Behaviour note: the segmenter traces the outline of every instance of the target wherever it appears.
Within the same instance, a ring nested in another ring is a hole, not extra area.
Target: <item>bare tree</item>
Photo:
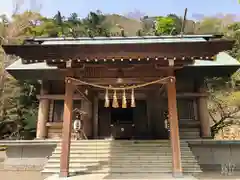
[[[231,83],[226,83],[225,84],[226,80],[212,80],[211,83],[209,82],[208,86],[210,94],[208,103],[209,115],[212,121],[212,125],[211,127],[213,134],[214,135],[224,128],[236,124],[234,125],[239,124],[240,120],[240,95],[239,91],[238,91],[232,87]]]

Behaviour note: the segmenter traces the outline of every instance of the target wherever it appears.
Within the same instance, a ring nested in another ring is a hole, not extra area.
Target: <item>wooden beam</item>
[[[72,115],[73,99],[72,101],[73,95],[73,86],[72,81],[66,78],[67,81],[65,83],[65,92],[64,111],[63,120],[62,139],[60,163],[60,176],[63,177],[68,177],[69,175],[69,162],[70,150],[71,138],[72,120]]]
[[[183,68],[184,65],[193,64],[194,60],[195,59],[181,60],[183,59],[174,60],[174,65],[173,67],[169,66],[169,64],[168,60],[164,60],[159,58],[159,60],[152,59],[152,60],[147,61],[146,58],[141,59],[143,60],[136,60],[138,59],[132,60],[130,61],[129,59],[112,61],[112,60],[105,61],[102,59],[98,60],[98,62],[97,62],[93,60],[89,62],[74,62],[71,67],[72,68],[77,69],[81,69],[83,70],[87,65],[88,67],[97,66],[114,66],[118,65],[119,66],[124,66],[129,65],[130,62],[132,65],[146,65],[150,63],[151,64],[159,66],[156,68],[158,69],[165,70],[170,68],[179,69]],[[50,66],[56,66],[60,69],[67,69],[64,62],[49,62],[49,60],[47,64]],[[130,68],[126,69],[129,70],[130,70]],[[117,69],[122,68],[120,67]]]
[[[91,87],[87,86],[76,86],[76,93],[79,93],[80,96],[87,101],[91,103],[93,102],[93,99],[94,95],[92,91]]]
[[[37,98],[39,99],[43,99],[58,100],[63,100],[65,99],[65,95],[63,94],[47,94],[43,95],[37,95]],[[80,100],[84,98],[79,94],[74,94],[72,98],[74,100]]]
[[[80,80],[82,80],[89,83],[105,85],[112,85],[116,84],[114,85],[119,86],[126,84],[140,84],[149,82],[159,80],[157,79],[161,79],[162,78],[151,77],[139,78],[135,78],[123,77],[123,83],[117,83],[117,78],[84,78]],[[81,83],[76,80],[74,83],[76,85],[81,85]],[[162,83],[164,83],[168,82],[166,81],[164,82]]]
[[[178,98],[193,98],[204,97],[208,97],[208,93],[194,92],[180,92],[182,93],[177,93],[176,96]],[[166,98],[167,98],[167,95],[166,94],[162,95]]]
[[[170,137],[172,149],[172,168],[173,176],[182,176],[181,154],[180,147],[179,128],[177,110],[176,91],[176,82],[175,77],[170,77],[169,81],[167,85],[168,93],[168,109],[170,128]]]

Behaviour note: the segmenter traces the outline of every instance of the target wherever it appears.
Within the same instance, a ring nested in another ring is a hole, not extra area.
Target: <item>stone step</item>
[[[124,147],[149,147],[147,148],[154,147],[160,147],[158,148],[165,147],[171,147],[171,144],[125,144],[127,145],[123,144],[99,144],[89,143],[91,144],[83,143],[75,143],[70,145],[72,146],[70,147],[77,147],[75,146],[86,147],[117,147],[115,148]],[[188,147],[188,144],[180,144],[180,147]],[[61,148],[61,144],[60,143],[57,147],[57,148]]]
[[[179,133],[181,138],[182,134],[184,136],[189,136],[190,137],[191,136],[200,137],[200,132],[181,132]]]
[[[168,157],[172,157],[172,154],[170,153],[162,153],[160,152],[154,153],[148,152],[150,153],[140,153],[142,152],[136,153],[137,152],[132,153],[128,152],[127,154],[122,153],[105,153],[107,152],[101,153],[95,153],[87,152],[89,153],[81,152],[71,152],[70,155],[70,157],[74,158],[83,156],[88,157],[110,157],[108,158],[115,157],[122,157],[120,158],[127,157],[137,157],[135,158],[144,157],[153,158]],[[189,152],[187,155],[187,153],[183,153],[181,154],[181,158],[194,156]],[[60,157],[61,153],[59,152],[54,152],[51,156]]]
[[[70,161],[75,160],[80,160],[88,162],[88,161],[91,162],[91,161],[94,162],[111,161],[154,161],[165,162],[167,161],[172,162],[172,157],[157,157],[159,158],[154,157],[148,158],[150,157],[143,157],[139,158],[133,157],[135,158],[119,157],[112,157],[114,158],[108,157],[76,157],[74,158],[70,157]],[[181,160],[184,162],[188,162],[196,161],[196,159],[192,157],[188,157]],[[48,160],[50,161],[51,159],[54,163],[54,161],[59,161],[60,163],[60,157],[52,157]]]
[[[46,168],[40,172],[43,172],[41,173],[47,174],[45,173],[54,174],[60,173],[60,168],[49,168],[51,169]],[[89,169],[85,168],[81,168],[77,167],[79,168],[69,168],[69,173],[84,172],[85,172]]]
[[[113,140],[71,140],[72,145],[74,143],[87,143],[92,144],[90,143],[97,144],[169,144],[172,142],[169,140],[117,140],[111,139]],[[181,143],[179,144],[187,144],[187,142],[183,140],[179,142]],[[179,131],[182,132],[187,130],[182,130],[184,131]],[[186,131],[189,132],[191,131]],[[60,142],[61,144],[61,141]]]
[[[154,144],[165,143],[170,143],[170,140],[142,140],[121,140],[107,139],[103,140],[105,139],[100,139],[98,140],[71,140],[71,143],[100,143],[98,144],[102,143],[106,143],[119,144],[125,144],[142,143],[149,144],[156,143]],[[180,143],[187,143],[184,141],[180,141]]]
[[[124,166],[122,167],[129,166],[164,166],[162,167],[167,166],[165,167],[169,166],[172,167],[172,161],[144,161],[139,161],[141,162],[136,161],[130,162],[132,161],[104,161],[86,162],[88,163],[75,161],[70,161],[69,165],[82,167],[93,166],[99,165],[99,164],[111,166]],[[191,166],[195,163],[196,164],[194,161],[190,162],[184,162],[183,160],[182,165],[187,167],[189,166],[193,167]],[[59,166],[60,168],[60,164],[57,162],[47,163],[46,167],[51,166]]]
[[[71,158],[69,159],[70,163],[83,163],[87,164],[90,163],[88,164],[94,163],[98,163],[99,161],[95,159],[87,159],[89,158],[84,159],[74,158],[75,159]],[[52,158],[48,160],[48,163],[60,163],[60,158],[55,158],[57,159]]]
[[[159,144],[165,144],[163,145],[169,144],[169,145],[171,144],[170,140],[118,140],[96,140],[73,140],[72,139],[71,144],[91,144],[104,145],[108,144],[113,145],[128,145],[141,144],[145,144],[149,145],[154,144],[158,145]],[[188,143],[184,141],[180,141],[180,144],[188,144]]]
[[[170,150],[169,152],[163,151],[157,151],[153,152],[149,151],[148,152],[146,151],[140,152],[142,151],[115,151],[117,152],[109,151],[102,151],[90,150],[86,151],[78,150],[70,150],[70,154],[86,154],[84,155],[91,154],[96,154],[96,156],[100,155],[101,154],[109,154],[111,156],[129,156],[129,155],[134,156],[172,156],[172,152]],[[192,154],[192,152],[188,151],[190,152],[181,152],[182,155],[187,155],[191,156]],[[61,151],[54,151],[53,154],[61,154]]]
[[[83,143],[71,143],[71,147],[72,146],[76,147],[74,146],[86,147],[90,146],[91,147],[171,147],[171,144],[170,143],[166,144],[161,143],[157,144],[147,144],[143,143],[131,144],[99,144],[89,143],[91,144]],[[181,147],[188,147],[188,144],[180,144]],[[57,147],[61,147],[61,144],[57,144],[60,145]]]
[[[124,165],[118,164],[109,164],[103,165],[99,163],[97,163],[89,165],[80,164],[74,163],[70,163],[69,166],[70,169],[94,169],[96,170],[101,168],[105,168],[116,169],[122,172],[125,172],[126,169],[144,169],[149,171],[153,169],[163,170],[164,169],[172,169],[172,167],[171,163],[164,165],[166,164],[145,164],[141,165],[137,164],[128,164]],[[191,164],[184,164],[182,165],[183,169],[199,169],[199,166]],[[60,169],[60,164],[56,163],[57,164],[49,164],[44,168],[49,169]]]
[[[106,165],[104,166],[98,165],[100,166],[84,167],[86,168],[82,167],[74,166],[76,167],[70,166],[69,168],[70,172],[77,172],[88,173],[86,172],[93,173],[98,173],[96,172],[100,170],[103,172],[109,172],[105,170],[107,169],[110,170],[113,172],[123,173],[127,172],[131,173],[132,172],[141,172],[139,173],[146,172],[169,172],[167,171],[172,172],[172,167],[170,166],[129,166],[124,167],[116,166],[110,166]],[[183,171],[186,172],[202,172],[201,168],[197,166],[183,166]],[[59,172],[60,168],[59,166],[54,166],[56,167],[45,167],[45,169],[41,172],[46,172],[47,169],[47,172]]]
[[[161,145],[149,146],[145,145],[147,146],[131,145],[133,146],[87,146],[89,145],[85,146],[77,145],[79,146],[71,146],[70,150],[71,149],[87,149],[85,150],[94,149],[100,149],[98,150],[107,149],[112,150],[119,149],[128,150],[132,150],[137,149],[138,151],[140,147],[141,149],[142,150],[150,150],[167,149],[167,150],[172,148],[171,147],[170,145],[168,146]],[[181,146],[181,150],[187,150],[190,148],[187,146]],[[56,150],[61,150],[62,148],[58,146],[57,148],[56,146]]]
[[[189,139],[187,140],[191,139],[195,139],[199,138],[198,134],[197,136],[189,135],[183,135],[179,138],[182,139]]]
[[[106,147],[117,148],[121,147],[124,148],[131,147],[136,148],[141,147],[146,148],[150,148],[159,147],[159,148],[163,147],[167,147],[171,148],[171,144],[126,144],[128,145],[120,144],[93,144],[94,143],[90,144],[84,144],[74,143],[76,144],[71,144],[71,147],[97,147],[102,148]],[[188,144],[180,144],[180,147],[188,147]],[[61,148],[61,144],[60,143],[57,147],[57,148]]]
[[[85,169],[75,168],[70,168],[69,170],[70,174],[81,173],[99,174],[111,174],[118,173],[116,174],[133,173],[137,173],[141,174],[148,173],[146,174],[153,173],[172,173],[172,169],[171,168],[161,169],[154,169],[152,168],[149,170],[145,168],[138,169],[140,168],[134,169],[127,169],[121,170],[123,169],[104,168],[100,170],[91,170],[89,171]],[[47,174],[57,174],[60,172],[59,168],[51,169],[44,169],[42,172],[42,173]],[[188,168],[190,169],[184,169],[183,172],[186,173],[199,173],[203,172],[199,169],[197,169],[191,168],[193,169]]]
[[[69,167],[72,168],[78,168],[82,169],[83,167],[83,169],[94,166],[99,166],[99,163],[95,162],[96,163],[90,163],[86,164],[82,163],[69,163]],[[44,167],[48,169],[53,168],[60,168],[60,164],[58,163],[52,163],[48,164]]]
[[[126,139],[118,140],[112,139],[108,138],[110,139],[89,139],[85,140],[87,139],[75,140],[71,140],[71,142],[108,142],[123,143],[138,142],[143,142],[147,143],[158,142],[164,143],[165,142],[170,142],[170,140],[168,139],[154,139],[150,140],[138,139]],[[184,142],[186,141],[182,141],[180,142]]]
[[[164,168],[132,168],[121,168],[105,167],[107,168],[103,168],[100,170],[92,170],[89,172],[95,174],[102,173],[170,173],[172,172],[172,168],[168,167]],[[202,171],[198,168],[185,168],[183,171],[186,173],[194,172],[195,173],[200,172]]]
[[[125,152],[134,153],[163,153],[170,154],[172,153],[172,149],[167,148],[149,149],[121,149],[123,148],[115,149],[89,149],[75,148],[71,148],[70,151],[72,153],[98,153],[96,154],[105,153],[127,153]],[[188,154],[189,153],[193,153],[188,149],[181,149],[181,153],[183,154],[184,153]],[[53,152],[56,153],[61,153],[61,149],[57,149]]]
[[[181,127],[183,128],[179,128],[179,132],[200,132],[200,128],[187,128]]]
[[[70,153],[70,172],[72,173],[76,172],[91,173],[139,173],[151,173],[172,172],[172,152],[171,145],[169,140],[122,140],[118,141],[112,140],[73,140],[71,144]],[[190,149],[185,141],[181,141],[181,151],[182,165],[185,172],[201,172],[197,162]],[[44,169],[43,173],[48,174],[59,173],[60,166],[61,144],[59,143],[57,147],[48,161]]]
[[[168,151],[172,151],[172,148],[170,147],[85,147],[77,146],[73,147],[74,146],[70,147],[70,150],[78,150],[87,151],[91,150],[100,151],[142,151],[140,152],[147,151],[159,151],[163,152]],[[188,148],[190,147],[181,147],[180,151],[185,152],[192,151]],[[57,147],[59,148],[55,148],[55,151],[61,151],[61,148]]]
[[[111,154],[79,154],[75,153],[77,154],[70,154],[70,158],[127,158],[131,159],[133,158],[137,159],[141,158],[142,159],[146,158],[151,159],[149,158],[156,159],[167,158],[171,159],[172,157],[172,155],[171,154],[165,155],[156,155],[152,154],[148,155],[139,155],[133,154],[129,155],[125,154],[121,154],[116,156],[112,156]],[[182,154],[181,158],[183,159],[190,158],[194,158],[194,156],[190,155]],[[57,154],[53,154],[50,158],[60,158],[61,153],[55,153]]]
[[[116,163],[120,163],[124,164],[131,163],[135,164],[138,163],[142,164],[143,163],[172,163],[172,159],[160,159],[162,160],[156,159],[149,160],[147,159],[107,159],[104,161],[109,163],[107,164]],[[96,163],[100,162],[101,164],[101,161],[94,159],[74,159],[70,158],[70,163],[82,163],[87,164]],[[182,160],[182,163],[196,163],[198,162],[194,159],[185,159],[187,160]],[[60,159],[58,158],[56,159],[50,159],[49,158],[48,163],[60,163]]]

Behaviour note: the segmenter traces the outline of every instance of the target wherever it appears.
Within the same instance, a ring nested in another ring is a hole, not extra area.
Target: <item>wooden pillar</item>
[[[83,122],[84,120],[83,126],[83,130],[85,134],[88,138],[93,136],[93,132],[92,125],[93,127],[92,116],[93,111],[92,108],[92,103],[90,101],[83,99],[82,102],[81,107],[81,111],[82,109],[85,113],[86,111],[86,115],[82,116],[84,117]]]
[[[65,84],[65,92],[64,109],[63,120],[62,139],[61,151],[60,164],[60,176],[63,177],[68,177],[69,175],[69,165],[70,147],[71,139],[72,121],[72,116],[73,96],[74,91],[72,82],[67,78],[66,77]]]
[[[39,103],[38,116],[37,123],[36,138],[39,139],[43,139],[47,138],[47,128],[46,124],[48,120],[49,110],[49,103],[50,103],[49,99],[39,99]],[[49,90],[48,84],[49,86],[48,82],[44,81],[42,81],[41,86],[40,92],[40,96],[47,94],[48,94],[48,88]]]
[[[208,108],[208,101],[207,96],[201,96],[203,97],[199,97],[197,102],[198,104],[198,117],[200,121],[201,129],[201,137],[204,138],[211,138],[211,131],[209,115]],[[203,93],[207,92],[206,91],[206,89],[202,82],[199,86],[198,91],[198,92]]]
[[[151,96],[152,97],[149,91],[147,94],[146,104],[147,102],[146,106],[147,104],[147,119],[148,133],[149,136],[152,136],[152,129],[151,126],[152,128],[151,123],[152,123],[151,120],[152,120],[151,116],[152,102]]]
[[[95,139],[99,138],[98,137],[98,104],[99,102],[98,95],[95,95],[93,101],[93,130],[94,130],[93,134]]]
[[[174,177],[182,176],[181,154],[180,146],[179,129],[178,120],[177,109],[176,90],[176,82],[175,77],[171,76],[170,77],[169,81],[167,85],[168,93],[168,111],[169,115],[170,131],[170,135],[172,151],[172,172]]]

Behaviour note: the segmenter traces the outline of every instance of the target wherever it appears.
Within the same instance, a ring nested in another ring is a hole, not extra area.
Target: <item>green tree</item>
[[[172,33],[173,35],[180,34],[182,26],[182,20],[183,22],[182,18],[181,18],[175,14],[170,14],[166,16],[174,20],[174,28],[175,28],[173,32]]]
[[[235,40],[235,43],[233,49],[229,52],[231,56],[232,56],[238,59],[239,61],[240,59],[240,22],[236,22],[232,24],[231,23],[228,27],[227,25],[227,30],[225,34],[225,37],[229,39]]]
[[[155,26],[154,22],[154,18],[148,17],[149,16],[145,16],[141,19],[142,31],[144,35],[152,35],[154,34]]]
[[[171,17],[157,17],[156,19],[155,28],[158,35],[168,35],[175,34],[176,29],[175,24],[175,22],[173,18]]]
[[[32,116],[36,116],[36,111],[34,98],[32,96],[29,96],[30,91],[25,86],[33,87],[29,83],[25,82],[19,82],[14,79],[5,71],[5,67],[7,66],[16,60],[16,58],[12,56],[7,56],[2,48],[2,44],[15,44],[22,43],[23,39],[29,35],[26,35],[29,30],[29,27],[33,26],[33,22],[37,21],[39,14],[28,11],[21,14],[17,13],[17,10],[16,10],[10,21],[5,15],[1,15],[0,28],[0,139],[7,136],[18,139],[23,137],[22,132],[27,132],[27,129],[34,129],[34,127],[30,122],[28,117]],[[22,99],[27,95],[31,100],[30,104],[26,101]],[[16,5],[16,9],[20,6]]]
[[[83,19],[83,24],[85,28],[88,35],[97,36],[105,36],[107,32],[108,34],[109,28],[108,24],[105,23],[105,15],[103,15],[101,11],[96,11],[98,12],[91,12],[89,13],[87,18]]]

